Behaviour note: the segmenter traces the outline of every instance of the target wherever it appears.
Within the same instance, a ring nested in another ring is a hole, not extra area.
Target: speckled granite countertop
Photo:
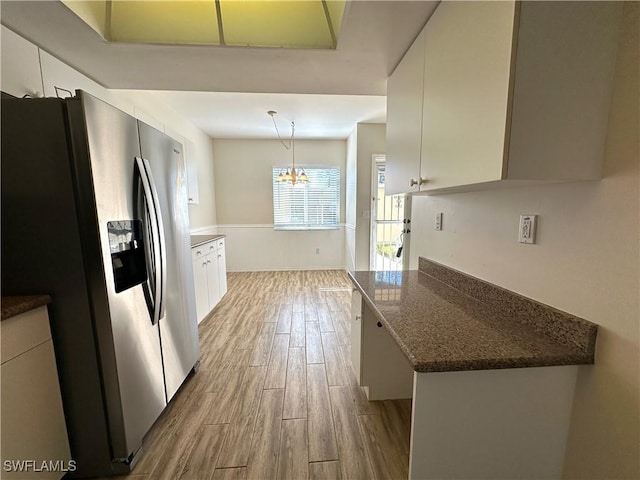
[[[195,247],[202,244],[206,243],[210,241],[216,240],[220,238],[223,238],[227,235],[221,234],[211,234],[207,235],[191,235],[191,247]]]
[[[49,295],[34,295],[32,296],[3,296],[1,300],[1,320],[5,320],[20,314],[50,303],[52,299]]]
[[[416,372],[431,372],[587,364],[593,363],[597,325],[423,258],[420,258],[419,270],[399,272],[350,272],[350,277],[375,315],[396,341]]]

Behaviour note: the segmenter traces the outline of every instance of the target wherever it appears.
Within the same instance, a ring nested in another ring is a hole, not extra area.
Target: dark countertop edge
[[[34,309],[47,305],[53,301],[50,295],[32,295],[30,296],[3,296],[1,300],[1,320],[3,321]]]
[[[190,234],[191,242],[191,248],[196,247],[205,243],[226,237],[226,234]]]
[[[482,370],[490,370],[543,367],[579,365],[586,365],[594,363],[593,358],[586,355],[577,354],[574,356],[556,356],[529,358],[522,357],[493,359],[479,359],[471,361],[460,361],[424,362],[413,365],[414,371],[418,373],[427,373]]]
[[[521,357],[501,358],[477,358],[472,360],[432,361],[426,362],[417,361],[374,303],[360,285],[350,270],[348,276],[376,317],[383,325],[395,341],[415,372],[420,373],[427,373],[501,369],[524,368],[552,366],[560,366],[594,364],[594,355],[575,352],[560,356]],[[421,275],[428,275],[420,271]]]

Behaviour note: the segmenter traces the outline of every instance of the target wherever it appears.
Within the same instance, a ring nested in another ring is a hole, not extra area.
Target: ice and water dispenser
[[[112,221],[107,223],[109,238],[112,267],[114,275],[116,294],[142,283],[147,280],[147,272],[145,260],[145,255],[142,222],[139,220],[122,220],[120,221]]]

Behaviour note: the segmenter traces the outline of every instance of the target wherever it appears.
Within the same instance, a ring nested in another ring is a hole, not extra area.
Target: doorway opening
[[[410,227],[409,213],[410,209],[410,196],[404,195],[385,195],[385,155],[373,155],[371,235],[370,270],[379,271],[394,271],[406,269],[408,254]]]

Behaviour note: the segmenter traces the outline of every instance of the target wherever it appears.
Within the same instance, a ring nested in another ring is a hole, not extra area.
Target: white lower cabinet
[[[47,308],[43,306],[2,321],[1,327],[2,349],[2,361],[0,373],[2,379],[1,390],[2,474],[1,479],[60,479],[67,471],[75,468],[71,459],[53,346],[49,326]]]
[[[362,297],[358,290],[354,288],[352,291],[351,302],[351,361],[353,370],[359,383],[361,383],[361,349],[362,327]]]
[[[217,239],[197,246],[192,248],[192,252],[197,318],[199,323],[212,311],[227,291],[225,246],[224,239]]]

